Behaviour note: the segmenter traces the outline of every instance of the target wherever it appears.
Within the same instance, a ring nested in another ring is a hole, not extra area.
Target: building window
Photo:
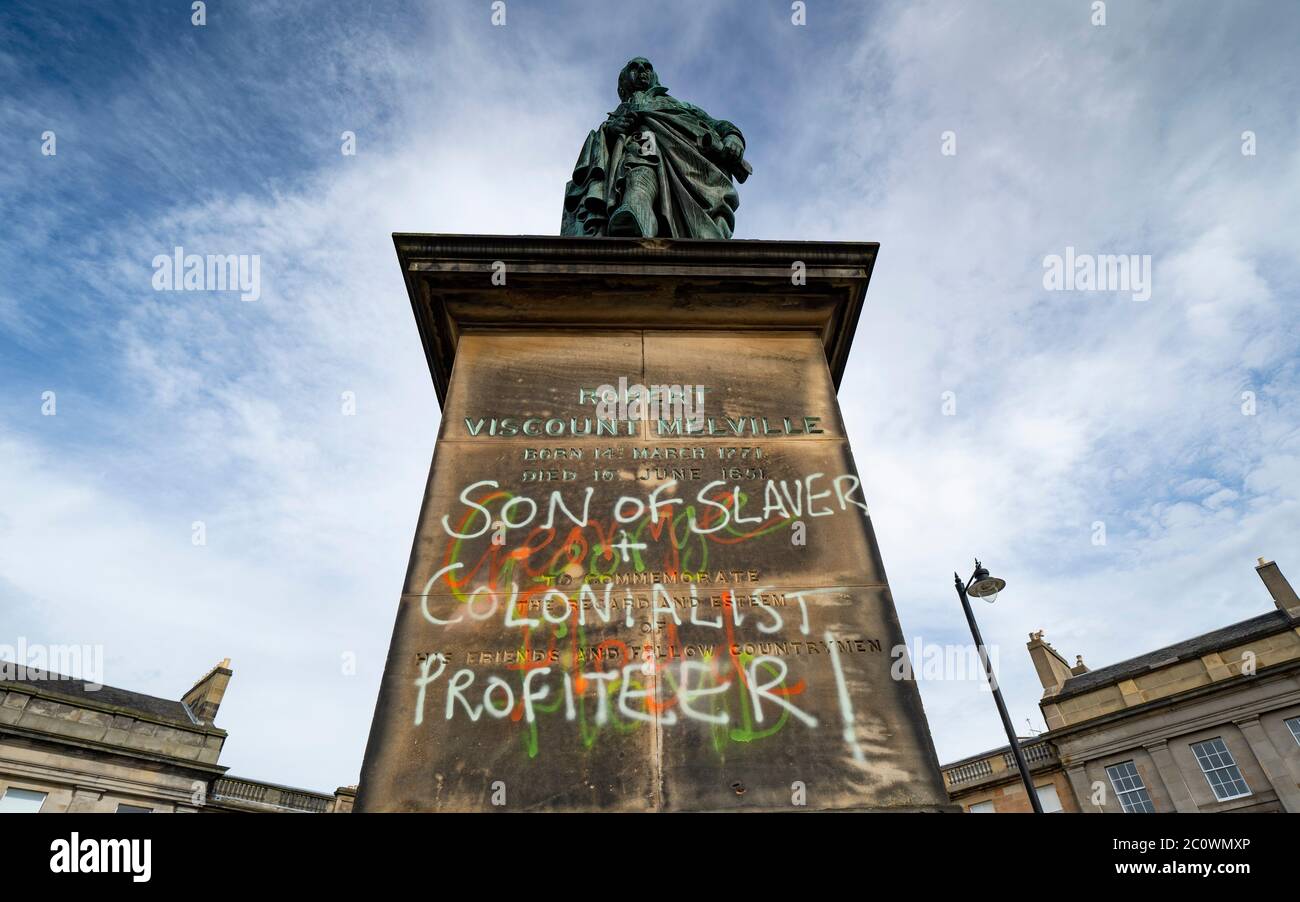
[[[127,804],[123,803],[119,803],[115,813],[152,813],[153,809],[146,807]]]
[[[982,801],[971,805],[968,809],[968,813],[995,813],[994,805],[992,801]]]
[[[1287,720],[1285,722],[1297,744],[1300,744],[1300,717],[1295,717]]]
[[[1055,784],[1046,784],[1048,785],[1037,786],[1036,791],[1041,807],[1044,813],[1054,813],[1063,811],[1063,807],[1059,799]]]
[[[1218,800],[1223,801],[1249,796],[1251,792],[1231,754],[1219,736],[1191,746],[1199,764]]]
[[[1106,767],[1107,774],[1118,799],[1125,813],[1154,813],[1155,809],[1145,785],[1132,760]]]
[[[38,813],[47,797],[47,793],[9,787],[0,797],[0,813]]]

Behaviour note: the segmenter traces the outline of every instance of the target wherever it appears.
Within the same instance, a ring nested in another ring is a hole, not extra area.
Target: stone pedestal
[[[365,759],[357,806],[362,811],[849,809],[950,810],[917,691],[892,654],[904,642],[835,396],[877,252],[877,244],[398,235],[394,237],[443,416]]]

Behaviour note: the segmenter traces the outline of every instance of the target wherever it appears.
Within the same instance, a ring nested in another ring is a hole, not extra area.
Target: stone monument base
[[[878,245],[839,243],[397,235],[395,241],[443,416],[365,759],[357,807],[363,811],[950,810],[916,686],[894,667],[904,642],[836,398]]]

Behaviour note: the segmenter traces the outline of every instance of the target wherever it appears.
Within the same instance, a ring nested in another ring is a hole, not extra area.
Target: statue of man
[[[670,96],[647,59],[638,57],[628,62],[617,79],[620,104],[596,130],[589,132],[565,192],[561,234],[565,236],[625,236],[707,238],[731,238],[739,199],[731,178],[744,182],[753,169],[744,159],[745,141],[739,129],[729,121],[713,119],[704,110]]]

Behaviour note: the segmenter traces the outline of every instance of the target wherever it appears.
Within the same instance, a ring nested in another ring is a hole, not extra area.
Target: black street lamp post
[[[973,595],[993,603],[1006,584],[1004,580],[993,578],[977,559],[976,568],[970,579],[964,585],[958,574],[954,573],[955,585],[993,695],[1000,716],[1034,813],[1043,813],[1026,761],[1001,694],[999,686],[970,605],[968,596]]]

